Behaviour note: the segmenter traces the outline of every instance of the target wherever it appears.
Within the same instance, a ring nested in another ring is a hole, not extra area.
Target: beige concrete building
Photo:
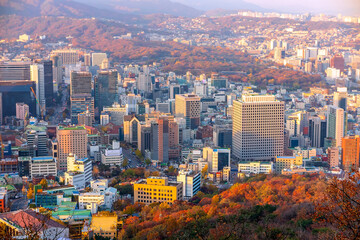
[[[276,101],[275,96],[269,95],[243,95],[241,100],[236,100],[232,103],[234,108],[233,119],[232,144],[232,150],[234,157],[241,161],[262,160],[271,160],[278,156],[283,155],[284,147],[284,102]]]
[[[79,158],[87,158],[87,132],[84,126],[64,127],[59,126],[57,130],[57,140],[53,144],[53,157],[57,160],[58,164],[58,169],[63,171],[67,171],[67,158],[71,152]]]
[[[197,128],[200,124],[200,113],[201,109],[200,102],[200,97],[196,95],[190,94],[183,94],[181,95],[179,94],[175,96],[175,115],[178,117],[184,117],[186,120],[186,127],[189,128],[193,129]]]
[[[301,167],[303,163],[303,157],[301,156],[278,156],[277,158],[276,156],[275,168],[275,172],[279,174],[281,174],[284,169],[291,169],[295,167]]]

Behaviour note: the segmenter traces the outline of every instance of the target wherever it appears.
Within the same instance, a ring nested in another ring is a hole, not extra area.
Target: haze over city
[[[0,239],[52,239],[56,240],[85,239],[106,240],[115,239],[157,240],[174,239],[267,240],[360,239],[360,21],[359,0],[307,0],[236,0],[106,0],[0,0]]]

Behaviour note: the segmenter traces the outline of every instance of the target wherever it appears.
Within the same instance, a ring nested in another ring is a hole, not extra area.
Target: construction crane
[[[45,111],[44,107],[41,105],[39,101],[33,88],[31,86],[30,88],[34,95],[37,103],[39,106],[41,113],[41,118],[43,121],[43,115]]]
[[[2,136],[0,133],[0,139],[1,153],[1,159],[4,159],[4,145],[2,140]]]

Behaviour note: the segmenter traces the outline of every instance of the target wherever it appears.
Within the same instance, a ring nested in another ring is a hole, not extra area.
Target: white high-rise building
[[[328,125],[327,132],[327,136],[336,140],[336,147],[341,147],[341,141],[345,134],[345,114],[344,109],[337,107],[333,106],[329,106],[328,111],[328,122],[327,127]]]
[[[269,95],[243,95],[241,100],[235,100],[233,103],[233,126],[232,149],[234,157],[242,161],[259,160],[269,160],[273,159],[277,156],[283,155],[284,147],[284,102],[276,101],[275,96]]]
[[[36,84],[36,89],[34,89],[36,93],[36,96],[38,100],[38,104],[36,106],[36,111],[37,115],[40,115],[41,113],[41,108],[44,109],[45,109],[46,104],[45,95],[45,85],[44,70],[44,66],[41,64],[32,64],[34,65],[30,65],[30,77],[32,82],[33,80]]]

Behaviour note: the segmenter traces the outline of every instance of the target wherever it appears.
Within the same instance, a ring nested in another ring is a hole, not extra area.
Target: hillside
[[[347,199],[358,201],[360,197],[358,193],[359,187],[357,183],[360,177],[357,172],[357,176],[343,182],[334,179],[327,182],[318,175],[303,176],[299,175],[285,176],[258,175],[244,180],[225,191],[219,192],[214,185],[206,185],[201,188],[199,193],[189,202],[177,202],[170,206],[165,203],[160,204],[156,203],[146,206],[139,203],[132,205],[126,205],[123,200],[119,200],[115,208],[125,214],[137,214],[126,219],[120,235],[120,239],[241,239],[324,239],[358,239],[359,229],[359,203],[349,205]],[[346,187],[345,192],[348,198],[341,200],[342,183]],[[346,215],[341,211],[346,208]],[[327,214],[331,217],[324,218]]]

